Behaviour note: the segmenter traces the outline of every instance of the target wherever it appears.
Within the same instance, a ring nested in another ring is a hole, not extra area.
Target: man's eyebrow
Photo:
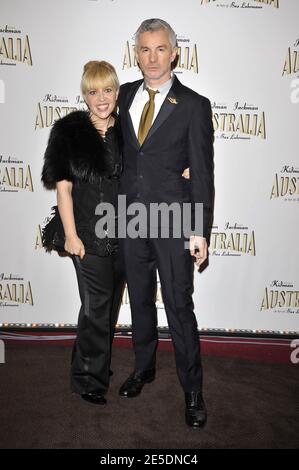
[[[154,47],[157,47],[155,48],[167,47],[167,44],[162,44]],[[149,46],[143,45],[141,45],[140,48],[149,48]]]

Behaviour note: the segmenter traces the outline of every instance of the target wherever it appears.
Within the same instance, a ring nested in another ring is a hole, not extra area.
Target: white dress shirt
[[[130,113],[136,135],[138,137],[138,132],[141,115],[145,105],[149,100],[149,94],[145,87],[147,87],[144,81],[140,86],[134,98],[129,111]],[[172,77],[164,83],[159,87],[155,89],[148,86],[148,88],[160,91],[155,96],[155,109],[153,118],[153,122],[158,114],[163,103],[173,83],[174,77]]]

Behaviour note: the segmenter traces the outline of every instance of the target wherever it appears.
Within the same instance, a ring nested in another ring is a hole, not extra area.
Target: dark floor
[[[173,353],[159,350],[157,378],[153,383],[145,386],[141,395],[134,399],[126,399],[118,396],[119,386],[131,371],[134,357],[130,349],[114,347],[112,367],[114,371],[108,396],[108,404],[104,407],[91,405],[69,391],[69,367],[71,347],[55,345],[33,344],[20,345],[6,343],[6,364],[0,364],[0,448],[52,448],[147,449],[260,448],[299,448],[299,364],[264,364],[241,359],[210,356],[203,356],[205,379],[204,391],[209,414],[207,425],[201,430],[190,429],[185,425],[183,394],[176,378]]]

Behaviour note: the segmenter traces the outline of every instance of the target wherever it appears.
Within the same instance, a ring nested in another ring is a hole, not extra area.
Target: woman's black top
[[[111,217],[113,207],[116,215],[119,179],[121,168],[121,149],[119,121],[115,115],[115,125],[107,130],[104,141],[90,120],[88,113],[84,111],[75,111],[55,123],[51,132],[44,159],[44,164],[42,172],[42,182],[47,189],[54,189],[57,182],[65,179],[73,183],[72,193],[74,216],[77,234],[84,244],[86,253],[108,256],[117,249],[117,226],[114,235],[110,227],[103,223],[102,217],[106,217],[106,212],[103,216],[99,216],[100,203],[110,203],[110,222],[116,222],[118,218]],[[43,229],[43,244],[47,249],[55,248],[62,251],[64,243],[64,232],[57,208],[54,206],[54,216]],[[104,231],[99,228],[104,227]]]

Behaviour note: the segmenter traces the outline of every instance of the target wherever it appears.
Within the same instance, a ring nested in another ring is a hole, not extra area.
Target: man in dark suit
[[[214,187],[213,176],[213,131],[211,107],[209,100],[181,84],[171,71],[177,55],[176,36],[169,24],[158,18],[143,21],[136,34],[135,54],[144,79],[123,85],[120,90],[119,105],[123,139],[123,156],[124,166],[121,181],[121,193],[126,195],[127,203],[140,202],[148,208],[151,203],[178,203],[203,204],[203,232],[191,235],[186,249],[184,236],[167,238],[146,236],[135,238],[127,236],[123,242],[123,251],[131,309],[133,341],[136,361],[134,371],[121,387],[120,396],[133,397],[139,395],[144,385],[155,380],[155,357],[158,340],[157,331],[157,315],[155,303],[156,283],[156,270],[158,269],[167,319],[173,342],[178,376],[185,395],[185,418],[188,425],[197,428],[205,424],[207,413],[202,394],[202,372],[197,325],[192,302],[194,262],[199,266],[206,260],[213,214]],[[182,174],[185,168],[190,168],[190,179],[183,178]]]

